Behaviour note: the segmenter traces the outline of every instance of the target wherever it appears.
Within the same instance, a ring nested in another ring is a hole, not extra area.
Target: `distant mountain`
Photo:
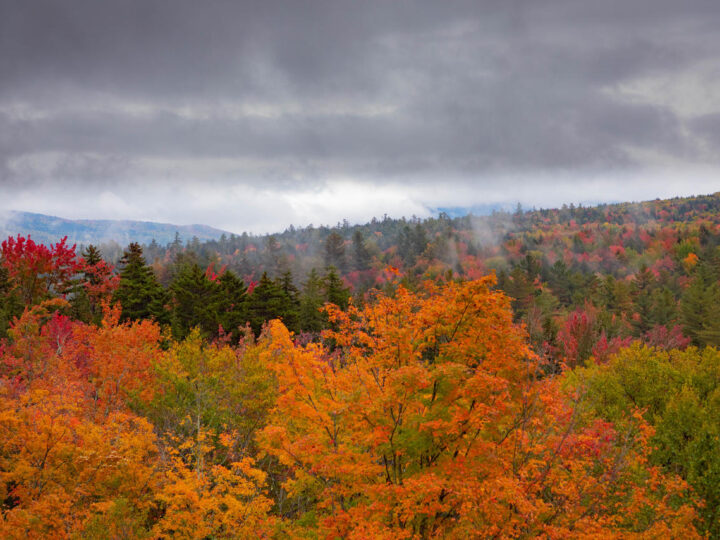
[[[40,214],[17,211],[0,211],[0,239],[19,234],[30,235],[36,242],[53,243],[67,235],[69,242],[83,245],[104,243],[114,241],[123,246],[131,242],[150,243],[153,239],[160,244],[166,244],[173,241],[177,231],[184,242],[195,237],[202,241],[219,239],[223,234],[230,236],[229,232],[204,225],[177,225],[165,223],[123,220],[73,220]]]

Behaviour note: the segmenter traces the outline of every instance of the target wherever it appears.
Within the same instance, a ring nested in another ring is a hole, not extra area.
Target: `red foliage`
[[[29,237],[18,235],[17,238],[10,237],[1,244],[2,264],[7,270],[14,288],[19,294],[23,302],[27,305],[32,305],[47,297],[56,296],[62,296],[68,292],[71,278],[81,269],[81,261],[76,258],[75,245],[66,246],[67,236],[49,248],[41,244],[37,244]]]

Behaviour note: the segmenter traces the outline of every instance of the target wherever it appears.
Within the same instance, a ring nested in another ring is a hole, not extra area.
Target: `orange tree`
[[[692,536],[693,509],[678,501],[687,487],[677,478],[666,477],[645,462],[647,440],[652,433],[639,414],[620,432],[609,423],[586,416],[577,405],[580,396],[563,395],[553,379],[538,380],[538,362],[527,346],[524,330],[513,324],[508,297],[491,289],[495,278],[487,277],[476,281],[426,286],[421,294],[414,294],[400,286],[392,296],[381,295],[362,309],[351,306],[345,313],[331,306],[327,309],[334,329],[324,335],[332,350],[317,344],[298,346],[280,321],[271,322],[264,335],[262,356],[277,378],[279,398],[259,438],[262,449],[280,460],[291,472],[285,487],[289,496],[299,501],[293,534],[316,534],[341,538],[520,537],[547,535],[551,537],[612,537],[635,533],[652,536],[668,536],[680,532]]]

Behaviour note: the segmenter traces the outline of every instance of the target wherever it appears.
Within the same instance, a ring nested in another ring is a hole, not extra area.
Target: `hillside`
[[[180,225],[142,221],[120,220],[75,220],[35,213],[16,211],[0,213],[0,236],[30,235],[36,242],[53,243],[67,235],[69,242],[85,245],[112,242],[126,245],[130,242],[148,243],[154,240],[161,243],[172,242],[177,231],[183,238],[197,237],[200,241],[220,238],[222,234],[230,233],[204,225]]]

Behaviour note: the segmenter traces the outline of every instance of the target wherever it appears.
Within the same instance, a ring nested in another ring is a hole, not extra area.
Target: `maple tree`
[[[71,279],[81,266],[80,262],[75,256],[75,246],[67,246],[67,236],[49,247],[41,244],[37,244],[29,237],[19,235],[15,238],[10,237],[0,245],[1,261],[7,272],[13,288],[19,295],[25,305],[30,305],[52,296],[60,296],[69,291]]]
[[[513,325],[508,297],[490,290],[492,277],[439,287],[428,283],[424,295],[414,295],[400,285],[393,297],[382,295],[362,310],[351,306],[347,313],[329,306],[330,317],[338,329],[324,333],[336,345],[333,353],[319,344],[296,345],[280,322],[271,323],[265,335],[263,356],[278,379],[279,398],[260,440],[263,449],[275,456],[294,473],[285,485],[290,495],[316,501],[303,509],[326,536],[353,538],[468,537],[571,536],[578,531],[596,535],[617,536],[627,532],[643,532],[651,535],[674,534],[688,526],[695,514],[689,505],[672,506],[667,500],[686,491],[683,482],[644,465],[650,428],[639,415],[633,427],[621,433],[600,419],[580,418],[578,410],[552,379],[537,380],[538,366],[521,329]]]

